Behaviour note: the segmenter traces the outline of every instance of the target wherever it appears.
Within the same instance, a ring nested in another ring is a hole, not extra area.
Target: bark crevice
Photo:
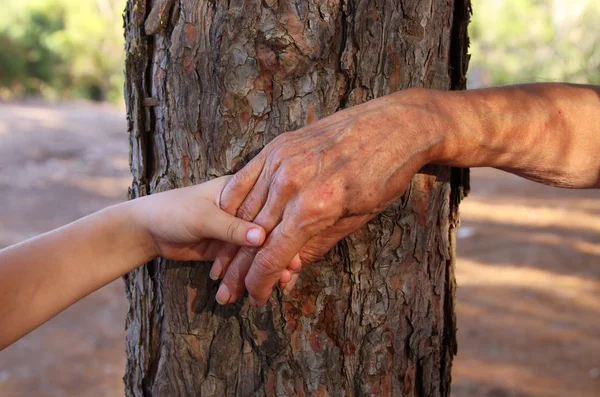
[[[448,396],[451,362],[456,351],[454,303],[454,234],[458,221],[458,203],[468,189],[468,174],[463,170],[431,166],[414,178],[403,197],[359,231],[340,242],[324,259],[305,269],[295,291],[290,296],[275,292],[266,308],[254,310],[244,300],[224,309],[213,302],[217,284],[208,279],[208,266],[155,261],[124,277],[130,306],[127,321],[127,372],[125,376],[126,396],[291,396],[295,395]],[[439,89],[464,89],[469,1],[451,3],[413,0],[346,0],[341,2],[270,0],[255,3],[243,1],[159,0],[146,4],[145,0],[129,0],[125,14],[126,38],[126,98],[133,179],[130,198],[195,183],[239,167],[279,133],[292,130],[334,112],[403,88],[424,86]],[[158,3],[167,6],[162,15]],[[148,22],[150,14],[159,19]]]

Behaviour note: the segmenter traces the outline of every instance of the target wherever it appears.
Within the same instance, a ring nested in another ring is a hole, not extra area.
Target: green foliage
[[[121,13],[125,4],[125,0],[2,0],[2,11],[0,15],[0,94],[22,95],[29,94],[57,97],[83,97],[92,99],[117,101],[122,99],[124,53]],[[529,81],[560,81],[600,83],[600,32],[597,27],[600,20],[600,0],[472,0],[474,13],[470,27],[471,45],[470,82],[478,80],[479,85],[495,85]]]
[[[4,87],[9,87],[13,86],[19,82],[25,73],[26,64],[26,51],[21,44],[8,35],[4,32],[0,32],[0,85]]]
[[[118,0],[4,0],[3,13],[0,17],[0,86],[4,87],[4,91],[14,95],[42,95],[51,97],[70,98],[82,97],[98,100],[109,100],[116,101],[122,98],[123,75],[122,70],[124,61],[122,23],[121,14],[124,1]]]
[[[566,81],[576,83],[600,83],[600,32],[598,28],[600,21],[600,3],[596,0],[472,0],[473,16],[470,31],[472,56],[470,66],[472,80],[478,80],[475,85],[499,85],[539,81]]]

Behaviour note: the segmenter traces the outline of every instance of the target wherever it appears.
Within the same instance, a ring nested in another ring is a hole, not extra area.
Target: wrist
[[[432,143],[429,153],[429,162],[435,164],[459,166],[456,160],[463,157],[463,150],[474,150],[474,148],[466,148],[464,140],[461,135],[461,122],[464,122],[465,118],[461,119],[461,115],[467,114],[467,109],[456,109],[456,103],[460,101],[460,93],[450,91],[428,90],[428,106],[431,120],[430,125],[430,131]]]
[[[150,230],[148,223],[148,214],[143,209],[142,201],[150,199],[146,197],[131,200],[127,202],[120,204],[123,215],[127,221],[128,226],[131,228],[130,232],[135,246],[135,250],[140,253],[141,262],[145,263],[161,255],[155,240]]]
[[[456,129],[449,127],[454,124],[450,118],[451,112],[445,106],[446,102],[443,97],[444,91],[420,88],[412,88],[393,93],[394,99],[394,106],[389,110],[394,113],[396,118],[395,126],[403,126],[395,130],[402,134],[411,133],[412,143],[417,145],[421,166],[431,163],[438,164],[444,164],[456,156],[454,152],[458,146]]]

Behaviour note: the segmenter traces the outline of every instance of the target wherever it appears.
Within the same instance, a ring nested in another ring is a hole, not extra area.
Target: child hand
[[[132,204],[135,221],[142,226],[146,237],[153,252],[153,257],[160,256],[168,259],[185,261],[198,260],[212,260],[223,241],[245,246],[260,246],[265,238],[265,232],[262,227],[235,217],[221,210],[219,206],[219,202],[221,191],[229,177],[221,177],[198,185],[173,190],[155,194],[134,200]]]

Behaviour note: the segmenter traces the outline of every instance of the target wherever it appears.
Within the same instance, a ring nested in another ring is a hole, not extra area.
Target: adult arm
[[[573,188],[592,188],[600,185],[600,86],[545,83],[455,92],[409,89],[344,110],[294,132],[283,134],[270,143],[259,155],[229,181],[221,196],[221,206],[227,211],[263,226],[270,235],[261,249],[225,248],[218,253],[211,275],[224,277],[216,299],[222,303],[234,302],[247,287],[252,304],[263,304],[288,263],[298,254],[303,265],[322,256],[339,240],[357,229],[401,196],[414,173],[428,162],[463,167],[496,167],[548,185]]]
[[[504,170],[547,185],[566,188],[600,188],[600,86],[544,83],[484,89],[460,92],[438,92],[433,94],[433,100],[438,111],[438,130],[449,134],[429,162],[464,167],[477,167],[488,166]]]
[[[257,226],[234,217],[220,210],[217,203],[226,178],[220,178],[204,184],[149,196],[113,206],[58,229],[19,244],[0,250],[0,350],[12,343],[80,299],[157,256],[161,256],[176,260],[202,260],[215,258],[216,239],[244,245],[259,245],[264,239],[264,230]]]

